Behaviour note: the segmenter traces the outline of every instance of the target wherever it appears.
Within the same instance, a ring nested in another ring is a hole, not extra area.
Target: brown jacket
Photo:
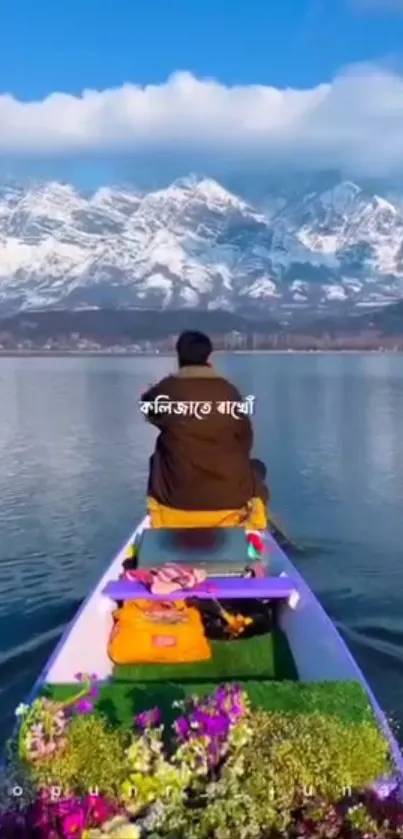
[[[193,510],[213,510],[236,509],[243,507],[253,494],[254,483],[250,463],[250,456],[253,440],[252,426],[248,416],[239,414],[237,418],[217,410],[217,402],[240,402],[242,398],[237,389],[209,366],[180,368],[179,373],[168,376],[142,395],[141,402],[153,402],[159,396],[166,395],[171,402],[213,403],[211,413],[199,419],[192,415],[149,412],[146,418],[159,429],[149,484],[149,494],[161,503],[174,509]]]

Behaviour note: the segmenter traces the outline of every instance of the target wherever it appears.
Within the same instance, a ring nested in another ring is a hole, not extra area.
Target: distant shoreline
[[[98,357],[107,358],[132,358],[175,357],[175,351],[158,351],[126,352],[102,350],[98,351],[74,350],[59,351],[55,350],[40,350],[36,351],[28,350],[16,350],[12,351],[0,350],[0,358],[60,358],[77,357],[82,358],[89,357],[94,358]],[[216,350],[213,355],[341,355],[403,355],[403,349],[394,350],[390,349],[322,349],[318,350],[302,349],[273,349],[251,350]]]

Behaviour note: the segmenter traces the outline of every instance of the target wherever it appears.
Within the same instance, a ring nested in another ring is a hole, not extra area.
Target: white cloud
[[[255,165],[256,161],[268,165],[276,161],[313,162],[319,166],[338,166],[363,173],[384,174],[403,167],[403,76],[383,68],[369,65],[355,65],[343,71],[330,83],[305,90],[288,89],[260,86],[227,87],[213,80],[198,80],[188,73],[177,73],[164,84],[142,88],[129,84],[117,89],[101,91],[84,91],[80,98],[56,92],[39,102],[21,102],[8,95],[0,95],[0,154],[18,156],[80,155],[89,153],[170,154],[182,151],[188,155],[232,156],[246,165]]]

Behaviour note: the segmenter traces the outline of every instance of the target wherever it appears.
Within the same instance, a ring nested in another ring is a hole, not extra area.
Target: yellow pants
[[[239,510],[195,511],[179,510],[162,505],[151,497],[147,497],[147,510],[150,517],[151,527],[157,529],[196,528],[243,527],[247,530],[265,530],[267,526],[267,513],[263,501],[259,498],[254,498],[243,508]]]
[[[247,524],[247,529],[262,531],[267,529],[268,525],[268,514],[266,506],[260,497],[256,497],[251,500],[251,507]]]

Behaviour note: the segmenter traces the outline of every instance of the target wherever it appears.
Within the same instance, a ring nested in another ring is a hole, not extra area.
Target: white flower
[[[18,719],[19,718],[25,715],[29,709],[29,705],[22,703],[20,703],[16,709],[15,711],[15,715]]]
[[[88,839],[91,839],[96,836],[112,839],[140,839],[141,831],[137,825],[131,823],[121,816],[117,816],[103,825],[99,833],[92,833],[90,830],[88,834]]]
[[[120,827],[118,827],[109,835],[114,839],[140,839],[141,834],[139,827],[133,824],[128,823]]]

